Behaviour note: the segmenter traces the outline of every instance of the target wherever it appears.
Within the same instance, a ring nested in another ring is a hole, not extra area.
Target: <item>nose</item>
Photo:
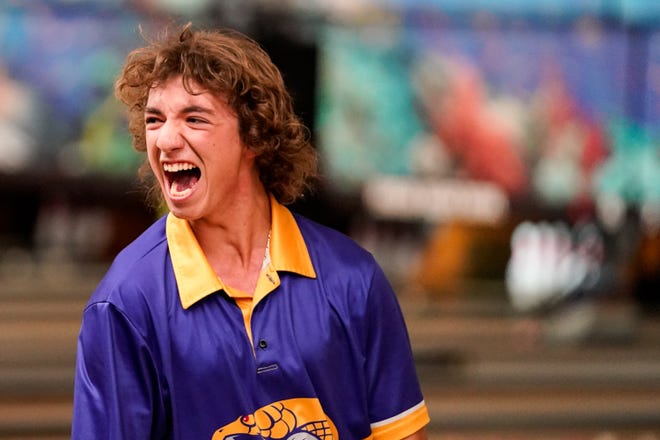
[[[158,129],[157,136],[155,144],[158,149],[165,152],[173,151],[180,148],[184,145],[184,139],[179,128],[175,122],[169,121],[165,121]]]

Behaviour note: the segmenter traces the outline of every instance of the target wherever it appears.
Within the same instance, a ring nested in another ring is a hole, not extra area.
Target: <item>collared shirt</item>
[[[112,439],[170,438],[175,439],[281,439],[304,432],[323,440],[352,439],[399,439],[416,431],[428,423],[428,414],[417,380],[405,325],[393,291],[373,257],[344,235],[297,216],[271,198],[271,229],[270,262],[263,270],[251,299],[235,293],[218,278],[208,263],[187,222],[169,215],[159,220],[118,256],[84,310],[78,348],[72,439],[97,438],[99,432]]]
[[[167,216],[166,233],[182,306],[186,309],[214,292],[223,291],[235,300],[243,312],[247,335],[252,340],[250,322],[253,309],[265,296],[280,285],[278,271],[295,273],[310,278],[317,278],[304,240],[290,211],[279,203],[271,195],[271,230],[268,249],[269,254],[266,259],[267,264],[262,269],[254,292],[242,292],[224,284],[211,267],[193,233],[189,223],[172,215]]]

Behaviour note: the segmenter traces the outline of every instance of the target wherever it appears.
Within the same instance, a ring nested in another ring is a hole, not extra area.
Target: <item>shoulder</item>
[[[371,253],[366,250],[350,237],[338,231],[326,226],[320,224],[298,214],[293,214],[302,234],[315,267],[332,262],[336,264],[341,262],[350,267],[355,267],[356,263],[360,268],[364,265],[369,266],[376,266],[376,263]]]
[[[127,293],[146,290],[151,285],[159,283],[163,276],[165,263],[169,260],[165,232],[165,217],[158,220],[118,254],[103,278],[90,298],[89,304],[104,302],[108,302],[118,306],[128,298]]]
[[[308,250],[319,284],[329,297],[348,305],[356,301],[366,305],[369,301],[369,297],[387,295],[391,293],[391,287],[384,273],[372,254],[348,236],[340,232],[296,214],[296,219]]]
[[[160,218],[155,222],[131,243],[118,254],[113,263],[113,265],[127,264],[131,265],[143,260],[159,247],[166,246],[166,241],[165,228],[166,216]]]

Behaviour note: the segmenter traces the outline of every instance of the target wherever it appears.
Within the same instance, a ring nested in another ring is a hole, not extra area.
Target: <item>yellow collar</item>
[[[207,296],[220,290],[226,290],[224,285],[214,272],[195,237],[188,221],[175,217],[171,212],[166,219],[166,233],[169,249],[182,306],[186,309]],[[304,239],[291,212],[271,196],[270,200],[271,212],[271,239],[270,243],[271,265],[277,271],[293,272],[311,278],[316,276]]]

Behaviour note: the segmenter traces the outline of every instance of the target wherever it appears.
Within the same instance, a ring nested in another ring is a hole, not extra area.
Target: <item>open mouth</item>
[[[169,187],[170,194],[175,197],[184,197],[190,193],[201,177],[201,170],[193,164],[187,163],[177,163],[173,164],[164,164],[163,168]]]

